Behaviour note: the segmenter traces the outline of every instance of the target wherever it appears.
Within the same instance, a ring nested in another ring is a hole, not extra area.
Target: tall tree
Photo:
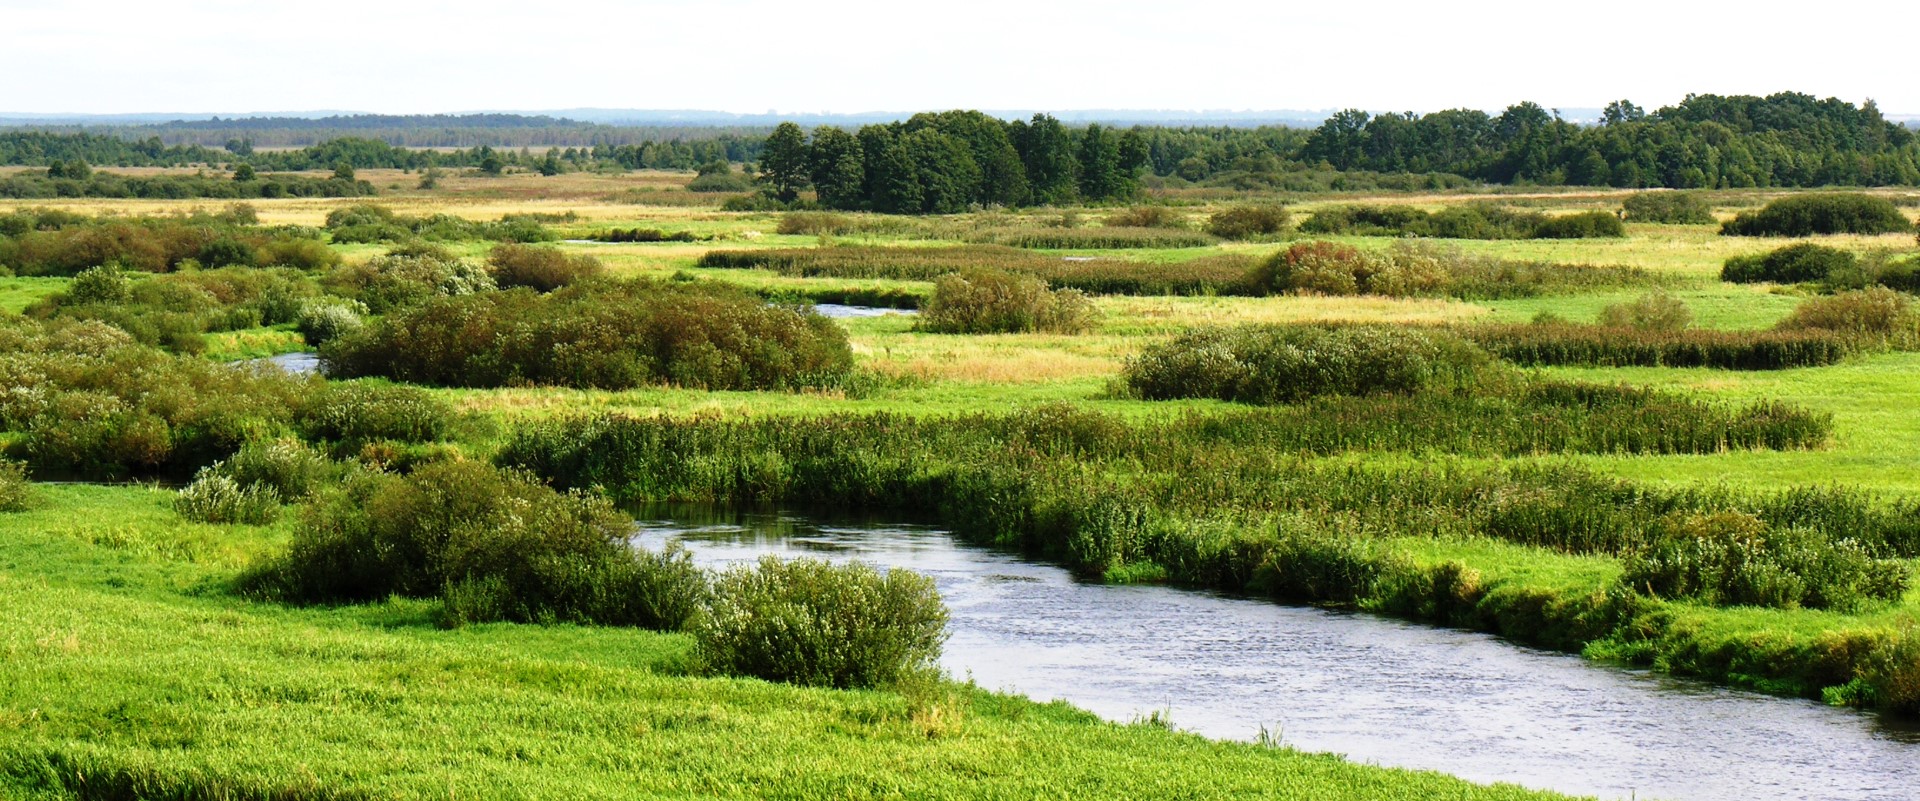
[[[859,140],[838,127],[825,126],[815,129],[809,153],[809,175],[822,204],[831,208],[856,209],[865,205],[863,152]]]
[[[1023,164],[1033,200],[1045,204],[1062,204],[1072,202],[1078,194],[1079,163],[1070,133],[1056,118],[1045,114],[1035,114],[1027,125],[1015,127],[1015,144]]]
[[[797,199],[799,191],[810,185],[808,147],[805,133],[798,125],[791,122],[784,122],[777,126],[767,140],[761,156],[761,181],[766,184],[774,197],[782,202],[789,203]]]
[[[1122,166],[1118,136],[1096,123],[1091,125],[1081,134],[1079,152],[1081,195],[1090,200],[1107,200],[1120,196],[1127,182]]]

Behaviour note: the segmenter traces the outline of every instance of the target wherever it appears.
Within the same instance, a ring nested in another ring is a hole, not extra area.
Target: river
[[[932,576],[952,614],[943,665],[954,676],[1042,700],[1061,699],[1118,722],[1161,712],[1177,728],[1216,738],[1253,740],[1264,730],[1297,749],[1336,752],[1363,763],[1438,770],[1482,782],[1501,782],[1606,798],[1735,801],[1809,799],[1910,801],[1920,797],[1920,730],[1864,713],[1734,690],[1591,662],[1576,656],[1521,647],[1489,635],[1423,626],[1365,614],[1345,613],[1154,586],[1116,586],[1078,582],[1063,569],[960,543],[936,528],[908,525],[824,524],[789,515],[743,515],[715,523],[642,521],[637,543],[655,549],[673,540],[687,545],[700,563],[718,567],[778,553],[911,569]]]

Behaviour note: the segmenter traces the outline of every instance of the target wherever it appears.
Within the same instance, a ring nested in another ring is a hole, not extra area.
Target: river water
[[[1252,740],[1264,729],[1297,749],[1337,752],[1362,763],[1438,770],[1472,779],[1611,798],[1737,801],[1764,799],[1920,799],[1920,730],[1854,711],[1748,693],[1593,663],[1575,656],[1520,647],[1491,636],[1410,624],[1363,614],[1340,613],[1154,586],[1113,586],[1078,582],[1062,569],[959,543],[937,529],[911,525],[825,524],[785,515],[746,515],[713,522],[642,521],[636,542],[652,549],[677,540],[709,567],[748,562],[764,554],[854,560],[932,575],[952,614],[943,665],[954,676],[1042,700],[1062,699],[1114,721],[1128,721],[1159,712],[1181,729],[1216,738]]]

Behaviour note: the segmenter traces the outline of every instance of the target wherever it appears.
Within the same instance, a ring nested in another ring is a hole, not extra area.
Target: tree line
[[[1012,206],[1120,199],[1136,194],[1139,176],[1152,156],[1141,129],[1121,131],[1095,124],[1072,130],[1048,114],[1037,114],[1029,121],[1003,121],[974,110],[919,114],[904,122],[863,126],[853,133],[827,125],[809,135],[795,123],[781,123],[765,141],[759,166],[762,179],[775,199],[792,203],[803,189],[813,188],[821,206],[895,213],[953,213],[978,205]]]
[[[507,149],[485,145],[449,151],[401,148],[380,139],[357,136],[340,137],[295,150],[258,151],[250,138],[231,138],[221,150],[198,145],[168,145],[157,136],[134,140],[90,132],[64,133],[30,130],[0,131],[0,164],[17,166],[86,165],[129,167],[171,167],[219,164],[247,164],[260,171],[290,171],[338,168],[343,165],[357,169],[473,168],[495,173],[506,167],[583,169],[602,164],[628,169],[691,169],[714,162],[746,162],[758,159],[763,137],[756,135],[726,133],[715,136],[620,145],[603,143],[584,147],[554,147],[538,153],[529,148]]]
[[[1920,182],[1920,142],[1912,130],[1887,120],[1871,100],[1860,106],[1834,98],[1820,100],[1806,94],[1782,93],[1766,97],[1690,95],[1680,104],[1648,112],[1625,99],[1608,105],[1598,125],[1577,125],[1531,102],[1513,105],[1498,115],[1463,108],[1418,115],[1410,113],[1373,115],[1354,109],[1335,114],[1308,136],[1296,158],[1301,162],[1326,164],[1341,170],[1450,173],[1488,182],[1687,188],[1913,185]]]

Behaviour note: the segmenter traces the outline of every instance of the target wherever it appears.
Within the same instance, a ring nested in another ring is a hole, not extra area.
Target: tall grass
[[[1039,277],[1053,289],[1075,289],[1094,294],[1135,295],[1186,295],[1247,294],[1246,278],[1254,263],[1250,258],[1229,255],[1210,257],[1172,264],[1137,262],[1106,258],[1066,259],[998,245],[973,245],[956,247],[881,247],[847,246],[769,250],[711,251],[699,258],[700,267],[728,269],[765,269],[791,276],[932,281],[941,276],[972,268],[993,269]]]
[[[1854,341],[1844,334],[1814,329],[1768,331],[1660,330],[1627,326],[1608,326],[1567,323],[1538,323],[1534,324],[1464,326],[1456,329],[1461,335],[1502,358],[1520,365],[1540,365],[1707,367],[1734,370],[1771,370],[1830,365],[1839,362],[1857,350]]]

